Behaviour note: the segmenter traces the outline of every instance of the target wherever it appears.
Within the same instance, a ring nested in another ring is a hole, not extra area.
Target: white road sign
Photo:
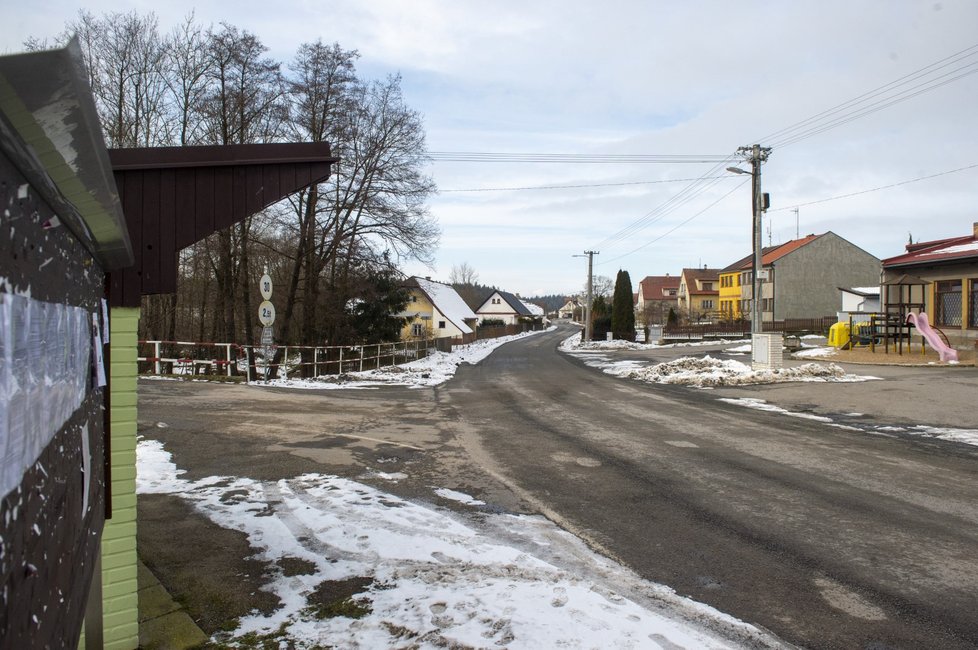
[[[258,314],[259,312],[259,320],[264,326],[269,327],[275,322],[275,307],[270,301],[266,300],[259,305]]]
[[[263,299],[267,301],[271,298],[273,286],[270,276],[266,273],[260,278],[259,283],[260,292]]]

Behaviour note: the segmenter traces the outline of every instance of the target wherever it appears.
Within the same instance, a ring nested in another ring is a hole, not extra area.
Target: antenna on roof
[[[795,214],[796,218],[796,239],[800,239],[799,217],[799,209],[800,208],[796,207],[792,209]]]

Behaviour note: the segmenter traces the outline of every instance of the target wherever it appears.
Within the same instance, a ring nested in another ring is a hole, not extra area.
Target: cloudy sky
[[[771,194],[772,210],[766,214],[765,244],[792,240],[798,227],[801,235],[831,230],[880,258],[899,254],[910,236],[916,241],[970,233],[978,217],[978,73],[978,18],[978,1],[873,0],[644,2],[383,0],[237,2],[233,5],[169,0],[163,12],[157,2],[87,2],[87,9],[156,11],[164,30],[194,9],[201,23],[228,21],[259,36],[279,61],[291,60],[296,44],[318,38],[360,51],[360,74],[370,78],[400,72],[407,103],[424,114],[430,152],[564,154],[571,162],[452,162],[436,159],[429,169],[441,191],[430,203],[443,231],[435,269],[408,264],[407,271],[446,281],[454,264],[469,263],[482,282],[525,295],[578,292],[586,280],[586,259],[572,256],[596,249],[595,273],[612,277],[622,267],[634,280],[700,265],[723,267],[751,252],[750,179],[723,171],[734,162],[716,163],[746,144],[774,145],[763,171],[763,190]],[[0,51],[17,51],[25,36],[54,36],[80,6],[58,1],[27,3],[0,0],[4,19]],[[814,132],[832,118],[845,123],[820,133],[783,130],[813,118]],[[874,101],[893,105],[859,117]],[[594,163],[595,156],[611,156],[616,162]],[[644,157],[642,161],[617,162],[625,155]]]

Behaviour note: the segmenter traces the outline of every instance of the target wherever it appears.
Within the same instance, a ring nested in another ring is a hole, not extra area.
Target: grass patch
[[[373,579],[365,577],[356,577],[345,580],[337,581],[322,581],[307,598],[308,605],[303,612],[319,619],[338,617],[344,617],[356,619],[364,617],[371,612],[369,600],[364,597],[356,598],[372,587]]]
[[[282,570],[284,576],[289,577],[300,575],[310,575],[316,572],[317,566],[314,562],[294,557],[282,557],[276,562]]]

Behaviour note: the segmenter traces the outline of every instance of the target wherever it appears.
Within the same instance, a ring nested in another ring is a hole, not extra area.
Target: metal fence
[[[252,353],[257,378],[270,378],[273,374],[280,378],[298,375],[305,377],[341,374],[393,366],[424,358],[434,346],[434,341],[429,339],[403,342],[341,346],[243,346],[239,344],[150,340],[139,341],[138,361],[140,374],[170,375],[186,375],[219,374],[228,376],[245,375],[252,379],[248,361],[248,351]],[[276,353],[281,353],[279,363],[274,363]]]

